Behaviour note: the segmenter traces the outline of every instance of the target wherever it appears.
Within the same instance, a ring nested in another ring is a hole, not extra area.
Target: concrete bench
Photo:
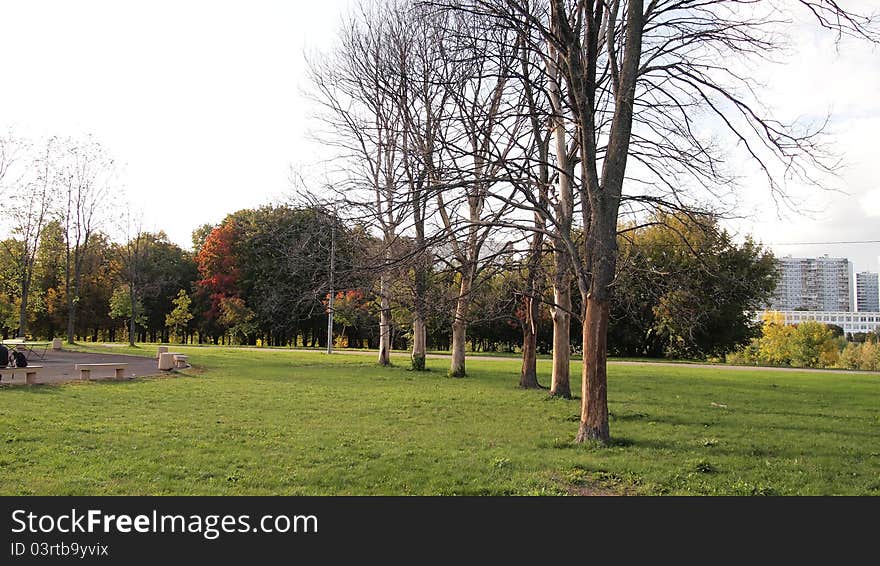
[[[112,369],[115,371],[115,379],[119,380],[124,379],[124,371],[128,364],[126,363],[94,363],[90,364],[76,364],[75,369],[80,372],[80,380],[91,380],[91,370]]]
[[[158,369],[168,371],[179,367],[176,359],[180,356],[186,356],[180,352],[164,352],[159,354]]]
[[[14,368],[10,367],[0,368],[0,384],[4,383],[12,385],[21,384],[34,384],[38,370],[44,366],[26,366],[28,367]]]
[[[188,356],[181,354],[174,354],[173,359],[175,368],[187,368],[189,364],[188,363]]]

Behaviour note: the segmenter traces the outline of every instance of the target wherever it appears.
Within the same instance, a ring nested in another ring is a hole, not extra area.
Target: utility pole
[[[334,297],[335,293],[334,286],[335,256],[335,226],[336,212],[334,207],[334,213],[331,219],[331,237],[330,260],[329,286],[330,290],[328,305],[327,340],[327,355],[332,354],[333,348],[333,330],[334,308]]]

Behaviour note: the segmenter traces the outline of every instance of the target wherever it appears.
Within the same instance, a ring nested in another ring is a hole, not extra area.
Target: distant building
[[[776,311],[783,316],[783,324],[790,325],[796,325],[806,321],[815,321],[826,324],[831,324],[841,327],[845,333],[865,333],[872,332],[880,328],[880,312],[842,312]],[[760,313],[756,319],[761,320],[769,313]]]
[[[854,310],[854,294],[851,290],[852,280],[852,265],[847,258],[831,258],[826,255],[818,258],[799,258],[785,257],[777,259],[777,270],[778,278],[777,287],[769,306],[770,310],[787,311],[806,311],[845,312]]]
[[[875,312],[880,311],[880,289],[878,289],[878,274],[870,272],[861,272],[856,275],[856,296],[857,310],[860,312]]]

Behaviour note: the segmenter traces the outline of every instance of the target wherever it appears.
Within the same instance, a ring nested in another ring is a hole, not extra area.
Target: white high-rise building
[[[785,257],[777,259],[778,284],[770,305],[771,310],[793,310],[852,312],[855,306],[852,288],[853,278],[853,270],[851,262],[845,258],[831,258],[826,255],[818,258],[799,258]]]
[[[870,272],[861,272],[856,274],[856,296],[857,310],[860,312],[876,312],[880,311],[880,289],[878,289],[878,274]]]

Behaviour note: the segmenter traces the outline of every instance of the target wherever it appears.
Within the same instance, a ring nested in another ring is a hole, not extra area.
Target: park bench
[[[173,355],[174,364],[176,368],[184,368],[188,367],[188,356],[181,354]]]
[[[111,369],[115,370],[115,379],[120,380],[124,378],[124,371],[128,364],[126,363],[92,363],[90,364],[76,364],[75,369],[80,372],[80,379],[87,381],[91,379],[91,370]]]
[[[38,370],[44,366],[26,366],[28,367],[14,368],[10,367],[0,368],[0,384],[8,384],[12,385],[21,384],[34,384]]]

